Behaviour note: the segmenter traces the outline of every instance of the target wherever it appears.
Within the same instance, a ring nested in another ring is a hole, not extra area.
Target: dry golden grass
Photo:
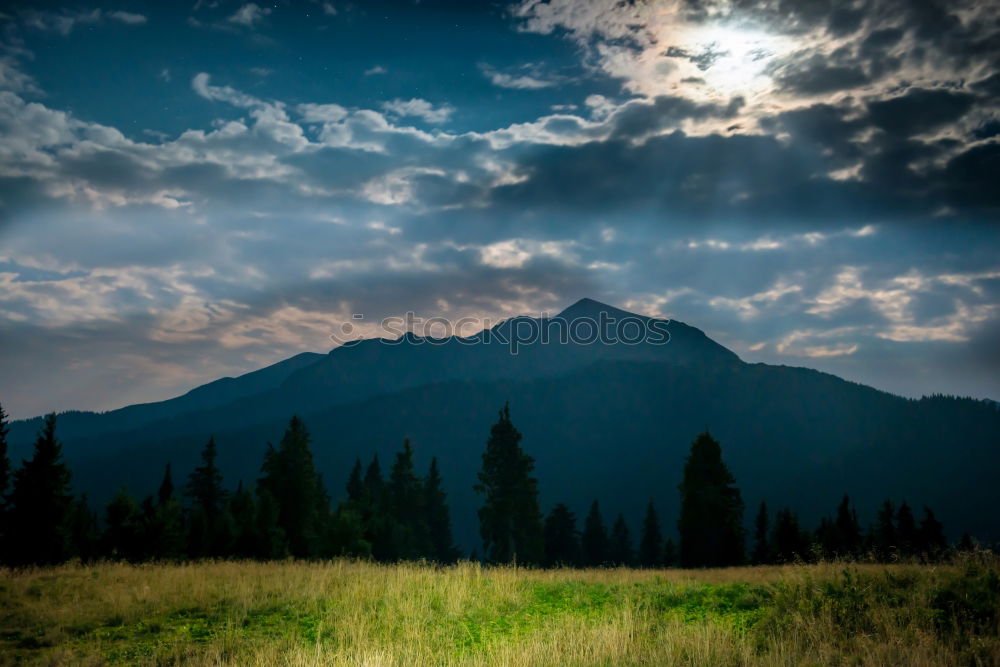
[[[948,566],[827,564],[709,570],[535,570],[462,564],[444,568],[415,564],[384,565],[343,560],[327,562],[216,562],[141,565],[107,564],[0,572],[0,649],[3,663],[59,664],[406,665],[624,665],[823,665],[838,664],[915,665],[1000,664],[1000,565],[982,557]]]

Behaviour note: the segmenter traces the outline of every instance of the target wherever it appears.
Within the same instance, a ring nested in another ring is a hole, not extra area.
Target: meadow
[[[4,664],[463,665],[820,665],[843,664],[912,665],[1000,665],[1000,561],[980,552],[944,565],[831,563],[703,570],[569,569],[540,570],[462,563],[448,567],[420,564],[381,565],[362,561],[209,562],[135,565],[108,563],[0,571],[0,659]]]

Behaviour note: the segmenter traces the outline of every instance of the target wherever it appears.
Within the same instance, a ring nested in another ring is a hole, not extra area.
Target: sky
[[[356,335],[376,335],[378,319],[389,316],[498,318],[558,311],[582,297],[695,325],[748,361],[811,367],[906,396],[941,393],[1000,399],[1000,0],[660,0],[523,0],[512,2],[239,2],[4,3],[0,16],[0,401],[15,418],[68,409],[103,410],[172,396],[219,377],[239,375],[303,351],[327,352],[341,323],[354,322]]]

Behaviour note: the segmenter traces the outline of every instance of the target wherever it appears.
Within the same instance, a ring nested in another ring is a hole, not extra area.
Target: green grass
[[[877,664],[1000,665],[1000,566],[994,558],[982,556],[943,566],[829,564],[695,571],[483,569],[470,563],[446,568],[408,564],[386,566],[363,562],[279,563],[219,562],[133,566],[113,563],[0,573],[0,660],[5,664],[521,664],[723,664]]]

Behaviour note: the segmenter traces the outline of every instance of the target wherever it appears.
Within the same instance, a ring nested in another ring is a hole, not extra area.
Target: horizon
[[[994,180],[1000,151],[1000,1],[967,0],[954,4],[869,0],[859,5],[783,2],[779,6],[658,0],[631,5],[610,0],[520,0],[487,4],[437,1],[320,2],[47,2],[9,3],[0,20],[0,401],[14,419],[70,410],[107,410],[174,397],[219,378],[238,376],[328,344],[345,324],[367,337],[389,316],[499,321],[523,313],[558,312],[581,297],[694,327],[747,362],[812,368],[904,397],[944,394],[1000,401],[1000,200]]]

